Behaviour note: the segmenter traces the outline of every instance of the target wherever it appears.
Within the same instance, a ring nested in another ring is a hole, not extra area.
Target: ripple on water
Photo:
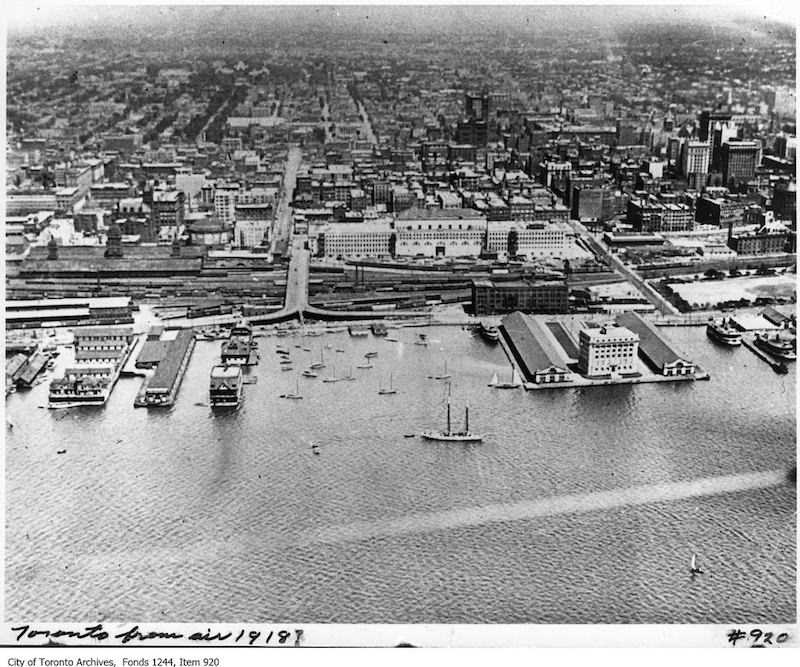
[[[45,384],[8,398],[6,406],[15,429],[7,432],[6,614],[8,618],[192,621],[421,622],[725,622],[768,617],[790,623],[795,610],[795,490],[789,486],[566,515],[552,515],[333,543],[308,543],[307,535],[360,522],[387,523],[412,515],[444,513],[563,496],[784,468],[795,465],[794,375],[778,376],[746,350],[719,350],[698,330],[667,330],[713,376],[711,382],[546,392],[494,391],[485,386],[492,374],[509,371],[503,352],[454,328],[436,328],[429,337],[440,342],[427,348],[331,334],[323,340],[344,348],[342,372],[351,364],[359,381],[331,384],[300,378],[304,401],[286,402],[277,397],[296,386],[294,374],[280,372],[270,339],[263,339],[258,383],[246,386],[243,408],[222,416],[194,403],[207,401],[207,378],[220,344],[199,342],[173,410],[162,412],[132,409],[139,380],[120,380],[108,405],[101,410],[44,412]],[[426,377],[446,360],[453,377],[453,416],[458,424],[469,402],[472,426],[488,435],[482,445],[451,447],[402,436],[444,423],[444,385]],[[688,561],[696,550],[707,574],[689,581]],[[369,349],[380,350],[373,370],[355,370]],[[392,373],[397,396],[378,396],[377,388]],[[311,355],[291,349],[301,369]],[[311,454],[311,441],[319,444],[320,456]]]

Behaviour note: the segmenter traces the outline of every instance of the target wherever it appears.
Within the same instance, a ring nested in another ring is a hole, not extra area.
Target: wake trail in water
[[[465,527],[472,527],[492,523],[525,520],[538,517],[590,512],[615,508],[764,489],[784,483],[786,479],[786,471],[771,471],[722,476],[599,492],[559,496],[527,501],[412,515],[391,519],[359,522],[319,529],[307,533],[294,544],[300,546],[346,542],[430,532]]]

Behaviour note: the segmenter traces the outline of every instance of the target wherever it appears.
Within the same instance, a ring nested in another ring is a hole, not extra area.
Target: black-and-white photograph
[[[2,645],[223,645],[569,645],[589,625],[612,628],[582,644],[625,643],[648,646],[635,626],[677,626],[674,645],[797,646],[796,462],[796,25],[794,11],[770,5],[397,5],[19,4],[8,9],[5,54],[5,537]],[[500,624],[520,626],[515,638],[491,634]],[[572,626],[574,635],[547,635],[552,626]],[[408,628],[368,635],[368,626]],[[347,624],[352,637],[324,630]]]

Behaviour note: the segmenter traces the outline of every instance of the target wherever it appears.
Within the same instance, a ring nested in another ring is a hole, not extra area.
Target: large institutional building
[[[627,328],[613,324],[601,326],[588,326],[580,331],[579,338],[579,367],[582,374],[589,377],[623,375],[630,375],[636,373],[636,365],[639,343],[639,336]]]

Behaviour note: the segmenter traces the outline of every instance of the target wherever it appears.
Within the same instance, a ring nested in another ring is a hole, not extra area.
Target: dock
[[[154,374],[145,380],[134,402],[134,407],[168,407],[173,404],[195,346],[195,340],[193,332],[189,328],[178,332],[176,338],[172,340],[163,358],[159,363]]]
[[[777,361],[767,353],[757,347],[752,340],[748,339],[746,336],[742,336],[742,345],[755,354],[759,358],[767,363],[775,370],[781,366],[781,362]]]

